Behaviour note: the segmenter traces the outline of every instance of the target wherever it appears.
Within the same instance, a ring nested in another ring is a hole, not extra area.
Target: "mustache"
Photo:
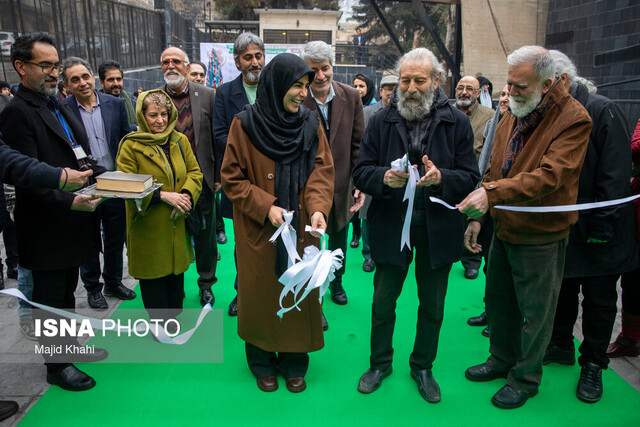
[[[251,72],[252,71],[258,71],[262,70],[262,67],[259,66],[255,67],[251,67],[247,70]]]
[[[178,71],[174,70],[167,70],[164,75],[165,76],[172,75],[176,75],[181,76],[181,75]]]

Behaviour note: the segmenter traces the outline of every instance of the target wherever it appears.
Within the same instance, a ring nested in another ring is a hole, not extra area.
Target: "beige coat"
[[[280,319],[276,314],[279,309],[279,296],[283,287],[275,273],[276,257],[276,247],[268,241],[276,230],[268,219],[269,208],[277,201],[274,195],[275,179],[275,162],[258,151],[242,128],[240,119],[234,118],[230,129],[221,174],[224,191],[233,204],[234,230],[237,255],[238,281],[238,334],[244,340],[266,351],[307,352],[321,349],[324,345],[318,290],[312,291],[299,306],[301,310],[291,310]],[[327,217],[331,208],[334,178],[332,157],[323,130],[319,126],[318,135],[320,140],[314,168],[299,195],[299,231],[310,223],[310,215],[319,210]],[[311,245],[319,246],[319,240],[308,233],[300,231],[297,246],[298,253],[302,254],[305,247]],[[283,303],[285,307],[293,305],[293,299],[290,293]]]
[[[335,188],[334,192],[332,216],[329,220],[329,233],[340,231],[348,224],[352,214],[349,210],[354,202],[352,195],[353,188],[351,175],[356,163],[362,138],[365,128],[364,114],[360,95],[357,90],[349,86],[334,81],[332,83],[336,97],[331,102],[331,118],[329,142],[335,168]],[[312,111],[317,111],[317,105],[310,92],[303,104]]]

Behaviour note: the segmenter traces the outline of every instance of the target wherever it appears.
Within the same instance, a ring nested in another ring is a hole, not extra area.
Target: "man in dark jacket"
[[[575,355],[573,331],[578,313],[580,287],[583,295],[582,328],[584,339],[579,349],[581,373],[577,389],[577,398],[590,404],[599,401],[603,391],[601,370],[607,368],[609,361],[606,352],[617,313],[617,295],[616,284],[621,274],[633,270],[638,264],[637,237],[635,230],[633,206],[630,202],[625,204],[580,212],[578,222],[572,226],[567,247],[564,274],[556,311],[552,337],[544,357],[543,364],[556,363],[572,366],[575,362]],[[584,203],[607,201],[631,196],[629,181],[631,162],[631,154],[624,115],[618,106],[605,97],[590,92],[577,75],[576,67],[566,55],[556,50],[551,50],[556,66],[556,74],[570,94],[586,108],[593,122],[588,148],[580,177],[578,201]]]
[[[541,381],[544,350],[550,338],[554,314],[563,273],[566,243],[571,225],[577,221],[578,212],[517,212],[495,208],[496,205],[518,205],[526,209],[575,204],[577,199],[579,175],[587,148],[591,122],[585,109],[569,95],[563,85],[554,80],[555,64],[547,50],[539,46],[523,46],[508,56],[508,79],[511,114],[507,113],[498,124],[490,164],[481,187],[471,193],[457,207],[471,218],[464,237],[467,248],[477,253],[482,249],[476,242],[481,226],[477,219],[482,217],[490,207],[495,231],[490,248],[486,292],[486,307],[490,338],[490,356],[486,362],[466,369],[465,376],[472,381],[487,381],[507,377],[507,384],[492,397],[492,404],[503,409],[512,409],[524,405],[529,398],[536,395]]]
[[[85,132],[82,125],[67,106],[60,104],[56,98],[58,76],[60,65],[54,39],[48,33],[33,33],[19,37],[12,47],[11,60],[21,79],[21,84],[14,100],[0,115],[0,128],[8,144],[22,153],[57,167],[78,169],[87,164],[87,156],[90,152]],[[20,266],[33,270],[33,301],[58,308],[75,309],[74,292],[78,283],[78,266],[90,260],[94,249],[99,247],[99,231],[91,215],[85,212],[69,212],[84,202],[72,194],[57,190],[39,188],[35,189],[17,186],[15,214]],[[106,357],[106,351],[97,349],[93,354],[74,358],[67,353],[56,359],[47,358],[47,381],[68,390],[77,391],[86,390],[95,386],[95,380],[69,363],[72,359],[78,361],[98,360]],[[60,340],[41,338],[40,343],[45,346],[59,344]],[[88,210],[94,210],[100,199],[94,199]],[[51,317],[40,312],[35,314],[36,319]],[[95,174],[105,170],[99,167]]]
[[[84,125],[93,156],[97,159],[97,164],[110,171],[114,171],[120,141],[130,131],[124,99],[95,91],[95,76],[89,62],[74,56],[64,59],[62,75],[65,86],[71,95],[62,101]],[[94,309],[108,309],[108,304],[103,295],[103,285],[105,295],[115,297],[122,300],[130,300],[135,298],[137,294],[122,284],[123,268],[123,250],[126,234],[126,216],[124,200],[116,198],[105,201],[97,208],[94,215],[101,224],[102,233],[104,266],[101,272],[99,253],[95,252],[92,262],[81,265],[80,270],[82,280],[86,289],[89,306]],[[101,276],[105,283],[99,281]]]
[[[244,32],[235,40],[233,52],[236,66],[241,74],[233,80],[222,85],[217,90],[214,108],[215,112],[213,119],[213,130],[215,142],[218,151],[223,154],[226,148],[228,135],[231,124],[236,114],[242,111],[245,106],[255,102],[260,75],[265,63],[265,50],[263,42],[259,37],[250,32]],[[232,204],[222,191],[220,205],[223,217],[233,219],[233,208]],[[237,294],[230,304],[228,310],[229,316],[237,316]],[[227,240],[223,227],[218,229],[218,242],[223,245]],[[237,274],[233,288],[237,289]]]
[[[428,196],[434,196],[454,205],[475,187],[480,178],[473,149],[473,133],[468,119],[464,113],[449,105],[447,96],[439,86],[442,68],[433,53],[423,47],[407,53],[400,61],[398,87],[389,107],[377,112],[369,122],[353,174],[355,185],[365,193],[373,197],[368,213],[371,253],[377,267],[374,278],[370,367],[361,377],[357,390],[363,393],[371,393],[379,387],[383,379],[390,374],[393,354],[392,339],[395,321],[395,307],[413,257],[413,250],[401,246],[402,225],[411,213],[410,242],[416,249],[415,271],[420,303],[415,344],[410,359],[411,373],[423,398],[432,403],[440,401],[440,391],[431,371],[436,355],[449,273],[452,263],[459,260],[462,249],[463,220],[460,214],[430,201]],[[420,175],[412,212],[407,213],[407,203],[402,201],[410,174],[390,169],[390,163],[408,153],[410,164],[418,168]]]

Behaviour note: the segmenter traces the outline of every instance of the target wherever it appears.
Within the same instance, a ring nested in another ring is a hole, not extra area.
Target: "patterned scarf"
[[[541,105],[525,117],[517,118],[515,129],[506,147],[505,156],[502,167],[502,174],[503,178],[507,176],[518,155],[524,147],[527,134],[533,131],[543,119],[545,114],[555,103],[553,102],[548,102]]]

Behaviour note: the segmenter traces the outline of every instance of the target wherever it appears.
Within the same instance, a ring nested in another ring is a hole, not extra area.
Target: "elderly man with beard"
[[[217,91],[215,105],[215,114],[213,122],[213,129],[216,147],[222,154],[225,150],[230,127],[235,115],[241,112],[246,105],[255,103],[257,92],[258,84],[262,69],[265,65],[265,50],[263,42],[259,37],[250,32],[244,32],[235,40],[233,51],[235,64],[241,74],[233,80],[220,86]],[[223,217],[233,219],[233,205],[222,191],[221,200],[221,211]],[[237,316],[237,294],[229,305],[228,312],[229,316]],[[218,229],[218,242],[223,245],[227,240],[223,227]],[[237,275],[233,286],[237,290]]]
[[[415,249],[415,272],[419,301],[416,337],[409,363],[412,377],[417,383],[421,396],[430,403],[440,402],[440,389],[432,373],[432,366],[436,356],[440,329],[443,319],[445,297],[451,264],[459,260],[462,250],[463,220],[461,214],[429,200],[432,195],[452,204],[458,203],[473,189],[480,178],[473,149],[473,135],[469,120],[461,111],[449,105],[447,96],[439,85],[443,69],[432,52],[419,47],[404,55],[399,62],[399,83],[390,106],[376,113],[369,121],[353,176],[357,187],[373,197],[368,213],[371,253],[377,267],[374,278],[370,367],[360,378],[358,389],[361,393],[371,393],[379,387],[383,379],[392,373],[393,339],[396,301],[400,294],[413,257],[413,250],[405,247],[401,250],[401,235],[407,212],[407,203],[402,201],[410,173],[390,169],[391,162],[408,154],[411,165],[417,168],[421,177],[417,185],[411,218],[410,239]]]
[[[551,336],[557,299],[562,281],[567,241],[571,225],[577,221],[579,212],[516,212],[495,208],[496,205],[514,205],[531,208],[576,204],[579,177],[587,148],[592,124],[587,112],[567,91],[564,84],[554,79],[555,65],[551,53],[539,46],[524,46],[507,57],[511,115],[507,113],[497,127],[489,169],[485,175],[482,186],[470,193],[457,207],[471,218],[465,237],[466,247],[476,253],[482,250],[476,239],[482,225],[479,221],[490,207],[495,231],[490,249],[486,294],[486,307],[490,336],[490,356],[486,362],[466,369],[465,376],[472,381],[488,381],[507,377],[507,383],[492,397],[492,403],[499,408],[510,409],[520,407],[537,394],[542,376],[543,357]]]
[[[214,150],[212,124],[214,113],[215,94],[213,89],[191,82],[186,79],[189,61],[185,52],[175,47],[169,47],[161,54],[161,67],[166,84],[162,88],[170,97],[178,110],[178,119],[175,129],[187,136],[204,177],[202,192],[194,209],[201,209],[204,219],[203,228],[194,238],[194,246],[201,305],[214,304],[215,298],[211,289],[216,280],[217,252],[217,244],[215,236],[215,213],[214,194],[220,191],[221,187],[220,173],[221,155]]]

